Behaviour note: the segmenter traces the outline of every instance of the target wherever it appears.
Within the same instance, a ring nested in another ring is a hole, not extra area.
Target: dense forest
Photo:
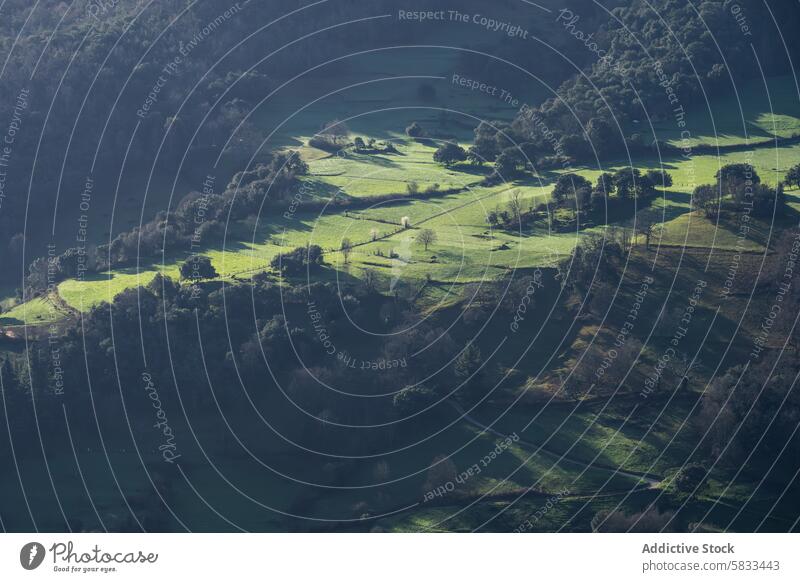
[[[799,134],[775,135],[761,144],[787,152],[781,160],[751,161],[750,126],[742,113],[743,143],[695,142],[689,112],[714,126],[713,104],[792,73],[800,54],[800,11],[795,3],[757,0],[592,1],[522,11],[517,0],[494,2],[498,24],[518,12],[517,29],[537,32],[523,43],[489,24],[459,32],[459,47],[438,20],[403,26],[397,9],[443,10],[435,1],[403,8],[391,0],[300,3],[214,0],[9,2],[0,7],[1,130],[7,147],[0,151],[0,286],[9,309],[44,302],[59,316],[33,325],[13,320],[0,329],[0,420],[0,462],[5,468],[91,454],[101,468],[88,480],[108,494],[99,510],[92,499],[68,508],[52,502],[46,515],[0,509],[16,516],[9,528],[51,531],[154,531],[242,529],[224,517],[226,498],[216,490],[197,495],[196,482],[228,479],[221,467],[259,475],[238,493],[273,515],[265,530],[392,530],[390,516],[418,503],[476,511],[454,529],[516,530],[526,517],[513,513],[513,497],[552,500],[560,474],[536,467],[537,479],[495,490],[517,471],[490,476],[491,491],[449,489],[474,463],[449,458],[481,438],[492,438],[491,469],[499,471],[513,440],[528,447],[515,453],[522,467],[537,455],[562,456],[584,471],[568,483],[575,497],[532,530],[663,531],[747,530],[763,515],[771,530],[797,531],[800,461],[798,375],[798,204],[800,164],[793,156]],[[269,96],[302,81],[321,90],[296,97],[298,116],[340,82],[373,106],[358,56],[385,58],[369,75],[411,74],[427,55],[392,57],[397,46],[456,52],[440,81],[418,79],[374,108],[385,115],[412,108],[413,122],[361,135],[332,113],[309,134],[275,146]],[[458,115],[448,79],[456,71],[517,94],[535,82],[540,91],[504,116]],[[415,173],[400,192],[357,194],[352,161],[374,163],[376,175],[413,161],[437,176],[421,187]],[[666,452],[680,431],[679,450],[646,462],[613,457],[628,445],[607,445],[630,419],[641,443],[657,431]],[[733,518],[709,516],[732,474],[753,491]],[[111,298],[80,308],[59,293],[59,284],[106,282]],[[597,455],[562,445],[559,431],[577,411],[588,425],[568,430],[605,443]],[[686,217],[714,229],[713,243],[687,236],[661,250],[672,222]],[[255,256],[261,243],[275,252],[257,268],[232,269],[223,256],[230,249]],[[483,272],[462,281],[459,266],[479,243],[491,247]],[[523,405],[522,437],[483,418]],[[687,180],[681,161],[708,155],[710,172]],[[463,0],[457,10],[476,15],[493,14],[485,1]],[[436,220],[442,215],[466,228],[457,243]],[[659,138],[655,124],[682,129],[683,143]],[[572,235],[574,244],[557,252],[545,245],[507,257],[525,243],[562,245]],[[687,414],[670,425],[661,415],[674,402]],[[46,496],[79,486],[52,482]],[[328,516],[329,493],[344,510]],[[148,268],[157,274],[119,288]],[[347,220],[318,229],[328,214]],[[401,456],[427,442],[418,460]],[[416,214],[416,203],[431,203],[430,215]],[[308,238],[281,240],[293,227]],[[458,214],[478,201],[480,216]],[[728,246],[716,256],[717,230]],[[120,485],[115,469],[137,487]]]

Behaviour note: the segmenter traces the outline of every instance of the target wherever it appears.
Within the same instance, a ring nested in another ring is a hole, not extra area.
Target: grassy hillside
[[[317,243],[326,251],[325,261],[348,277],[359,277],[365,268],[373,269],[388,281],[394,277],[462,284],[494,277],[507,269],[549,265],[567,256],[586,232],[556,233],[543,226],[516,233],[489,229],[485,217],[494,208],[504,208],[512,192],[518,192],[525,208],[548,200],[556,173],[521,182],[490,187],[480,186],[471,168],[462,165],[451,169],[432,163],[432,147],[405,139],[400,147],[402,153],[382,168],[384,156],[358,155],[350,159],[324,158],[311,163],[311,176],[305,179],[333,192],[341,188],[351,197],[366,196],[379,197],[372,206],[348,211],[333,207],[314,212],[298,212],[289,218],[272,214],[230,227],[225,242],[203,250],[223,278],[247,277],[267,267],[271,259],[284,250]],[[715,172],[724,164],[750,160],[765,182],[776,183],[790,166],[800,160],[800,145],[777,149],[757,149],[754,153],[736,152],[720,157],[698,156],[689,160],[665,161],[661,167],[657,160],[635,160],[636,166],[645,169],[663,167],[673,175],[676,184],[652,203],[652,210],[664,223],[662,243],[666,245],[731,249],[737,245],[736,225],[709,220],[698,212],[690,212],[692,185],[713,182]],[[159,261],[59,284],[58,290],[63,300],[75,309],[86,310],[128,288],[149,283],[157,271],[177,279],[180,263],[188,256],[188,252]],[[1,317],[9,323],[39,323],[58,314],[47,315],[48,305],[37,299],[31,306],[19,306]],[[395,200],[391,194],[404,192],[409,182],[464,189],[456,193],[412,200]],[[771,228],[766,223],[755,227],[751,236],[742,242],[744,250],[761,251]],[[438,240],[426,251],[414,239],[422,227],[436,230]],[[344,237],[356,245],[347,266],[338,250]],[[577,172],[593,180],[600,172],[586,168]],[[403,231],[400,220],[408,216],[411,228]],[[341,174],[330,171],[341,165]]]

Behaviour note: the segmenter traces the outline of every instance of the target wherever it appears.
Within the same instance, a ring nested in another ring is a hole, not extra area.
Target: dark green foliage
[[[587,179],[577,174],[570,173],[560,175],[552,192],[553,201],[557,204],[562,204],[568,200],[576,200],[580,199],[585,202],[587,196],[591,194],[592,185]]]
[[[744,163],[728,164],[719,169],[715,175],[716,180],[723,196],[729,196],[738,202],[742,202],[752,196],[755,185],[761,182],[760,177],[755,170],[752,165]]]
[[[622,199],[634,198],[653,195],[658,187],[667,186],[672,184],[672,178],[668,173],[659,171],[651,171],[643,175],[639,169],[633,168],[625,168],[616,172],[613,176],[614,187],[618,196]]]
[[[581,242],[573,252],[570,269],[566,283],[571,285],[582,294],[587,292],[591,285],[613,280],[618,272],[625,253],[624,245],[615,240],[609,240],[597,235],[590,235],[583,238]]]
[[[677,489],[684,493],[698,493],[701,487],[705,482],[709,473],[701,464],[695,463],[691,463],[679,469],[674,479],[674,483]]]
[[[438,163],[450,166],[467,159],[467,154],[465,150],[457,144],[448,142],[439,147],[433,154],[433,159]]]
[[[155,297],[172,301],[174,301],[180,292],[180,285],[172,279],[163,275],[159,272],[147,286],[147,290],[152,293]]]
[[[180,270],[181,278],[187,280],[214,279],[219,275],[208,257],[200,255],[193,255],[181,264]]]
[[[319,267],[323,262],[323,255],[322,248],[317,245],[310,245],[306,247],[299,247],[288,253],[282,253],[273,258],[271,262],[271,267],[286,274],[293,275],[304,273],[308,269],[313,270]]]
[[[719,208],[732,205],[724,202],[728,198],[738,205],[751,206],[753,215],[763,217],[771,217],[773,213],[785,208],[786,202],[783,183],[774,188],[761,183],[760,176],[750,164],[742,163],[724,165],[716,174],[716,183],[712,185],[703,185],[696,187],[693,196],[693,201],[696,207],[703,209],[708,217],[713,216]]]
[[[616,153],[620,149],[621,141],[619,134],[608,121],[602,118],[592,118],[589,122],[586,129],[590,145],[592,149],[592,154],[602,159],[610,154]]]
[[[623,141],[620,128],[647,117],[657,120],[673,117],[677,107],[689,109],[709,96],[731,90],[729,74],[737,84],[761,74],[750,48],[751,39],[758,37],[757,44],[772,52],[775,60],[774,68],[788,69],[788,62],[780,46],[769,39],[775,28],[767,25],[744,36],[730,13],[730,2],[708,1],[699,5],[682,1],[661,2],[655,8],[645,0],[634,0],[617,6],[595,38],[603,57],[595,60],[582,72],[565,81],[559,89],[558,96],[548,100],[535,110],[520,112],[514,126],[519,135],[535,136],[545,134],[558,140],[560,153],[573,157],[602,158],[626,153],[624,143],[632,153],[645,151],[647,146],[642,135],[636,134]],[[741,3],[741,10],[753,21],[772,22],[773,16],[763,3],[754,0]],[[593,26],[585,19],[591,8],[570,9],[569,14],[575,14],[581,26]],[[788,5],[780,9],[790,21],[797,22]],[[735,63],[729,71],[723,61],[723,54],[728,64]],[[569,17],[557,24],[567,26]]]
[[[740,365],[731,368],[724,374],[715,378],[703,396],[701,413],[696,422],[703,434],[707,434],[704,444],[709,455],[725,466],[740,467],[745,464],[746,470],[758,478],[775,479],[783,475],[793,475],[800,467],[800,459],[795,455],[783,455],[779,467],[771,467],[781,449],[795,450],[798,445],[797,419],[800,415],[800,392],[793,388],[800,367],[800,363],[795,354],[787,352],[783,354],[764,354],[758,363],[746,368]]]
[[[469,151],[470,160],[474,163],[494,162],[500,152],[497,141],[495,138],[498,130],[487,122],[481,122],[474,131],[474,139]]]
[[[606,196],[614,193],[616,189],[614,181],[613,175],[608,173],[602,173],[598,178],[596,183],[595,190],[602,192]]]
[[[506,181],[514,178],[526,167],[526,162],[519,150],[515,148],[507,148],[495,159],[495,171],[498,176]]]
[[[586,140],[582,134],[564,134],[559,140],[557,150],[561,152],[568,157],[576,159],[587,159],[593,157],[593,152],[590,145]]]
[[[622,169],[616,172],[613,177],[615,189],[619,197],[623,199],[627,199],[635,196],[636,190],[636,183],[641,180],[640,170],[631,168],[632,169]]]
[[[420,124],[416,122],[412,122],[405,130],[406,135],[412,138],[418,139],[423,137],[427,134]]]
[[[783,186],[781,183],[775,188],[762,184],[756,184],[753,188],[752,199],[754,215],[765,218],[771,218],[775,209],[784,209],[786,201]]]
[[[393,405],[401,415],[406,416],[418,413],[432,406],[437,402],[438,398],[434,391],[422,385],[405,387],[393,397]]]
[[[785,179],[786,185],[792,188],[800,188],[800,163],[788,169]]]
[[[480,369],[483,361],[481,355],[480,349],[470,342],[463,350],[454,363],[454,374],[463,380],[467,379],[476,374]]]
[[[670,188],[673,184],[673,180],[671,174],[663,170],[647,170],[645,177],[654,188]]]
[[[700,185],[695,188],[692,197],[692,202],[695,207],[703,210],[707,217],[711,217],[715,215],[718,207],[718,188],[712,185]]]

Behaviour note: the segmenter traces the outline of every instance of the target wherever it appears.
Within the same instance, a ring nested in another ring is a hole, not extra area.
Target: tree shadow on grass
[[[777,210],[774,222],[768,217],[759,217],[747,223],[748,229],[747,239],[764,247],[769,243],[774,243],[779,233],[778,229],[792,227],[800,222],[800,212],[788,205],[784,205]],[[732,212],[726,212],[715,223],[719,229],[723,229],[738,237],[742,224],[741,218]]]
[[[492,167],[481,165],[477,165],[466,163],[461,163],[448,167],[448,169],[461,174],[467,174],[475,176],[481,176],[485,177],[491,175],[493,171]]]
[[[352,156],[351,160],[362,163],[374,165],[386,168],[400,168],[400,164],[395,161],[385,157],[386,154],[371,155],[351,154]]]

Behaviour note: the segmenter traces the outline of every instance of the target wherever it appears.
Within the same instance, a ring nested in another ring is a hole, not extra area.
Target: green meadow
[[[405,138],[402,127],[420,113],[404,111],[383,118],[373,129],[359,121],[351,124],[351,135],[392,142],[396,153],[358,153],[349,148],[340,156],[310,148],[305,135],[297,143],[311,170],[299,186],[301,200],[315,202],[313,212],[300,206],[294,213],[272,207],[260,216],[229,225],[224,241],[203,249],[224,281],[242,280],[264,271],[273,273],[268,265],[277,254],[312,243],[323,248],[325,265],[317,276],[323,280],[353,281],[363,277],[367,270],[378,275],[379,287],[387,292],[396,281],[426,286],[417,299],[422,306],[446,306],[458,302],[465,284],[492,280],[515,269],[551,266],[568,257],[583,236],[604,233],[603,223],[579,231],[555,232],[543,221],[516,232],[489,227],[487,213],[504,209],[512,197],[519,197],[524,210],[549,201],[554,182],[561,172],[546,172],[514,182],[488,186],[481,183],[488,170],[464,164],[448,167],[433,163],[434,143]],[[566,527],[585,528],[592,513],[615,504],[634,484],[643,489],[630,495],[628,508],[652,494],[634,473],[652,474],[656,490],[665,487],[673,468],[682,464],[690,452],[687,438],[672,438],[686,430],[693,413],[691,396],[680,398],[666,412],[652,406],[632,416],[624,403],[543,406],[525,401],[528,369],[524,365],[516,387],[504,389],[502,396],[472,414],[501,433],[518,435],[521,439],[461,488],[456,498],[425,502],[426,474],[413,474],[439,454],[450,455],[465,442],[470,443],[451,458],[459,471],[493,448],[499,438],[462,419],[423,451],[418,447],[389,460],[389,475],[409,476],[379,490],[344,489],[302,492],[272,473],[251,474],[250,464],[231,458],[221,470],[247,490],[268,485],[272,500],[283,506],[300,497],[316,516],[334,521],[355,514],[374,516],[375,528],[396,531],[466,531],[490,520],[500,529],[513,529],[541,508],[547,499],[529,495],[509,507],[509,500],[527,491],[570,491],[537,525],[541,530],[575,515],[575,523]],[[729,163],[750,161],[766,183],[776,184],[800,157],[800,146],[763,147],[714,155],[620,160],[602,168],[583,166],[571,170],[593,181],[602,172],[633,165],[641,170],[664,169],[672,174],[675,184],[635,210],[641,216],[656,217],[661,226],[656,242],[666,246],[763,252],[771,232],[770,223],[754,220],[749,236],[741,241],[732,222],[710,220],[691,206],[691,192],[696,185],[713,182],[718,168]],[[7,289],[0,326],[44,325],[70,315],[70,309],[84,312],[129,289],[148,284],[158,272],[177,280],[188,251],[161,257],[142,257],[139,264],[59,283],[56,294],[17,304]],[[227,487],[208,466],[187,467],[188,478],[209,502],[226,499]],[[229,514],[251,529],[281,530],[282,520],[254,516],[251,503],[244,500]],[[194,517],[193,529],[211,531],[226,526],[211,513]],[[565,368],[593,331],[581,330],[560,364]],[[437,237],[427,250],[416,239],[421,229],[433,229]],[[377,468],[363,463],[353,481],[369,482]],[[469,131],[450,122],[462,145],[468,146]],[[608,215],[607,225],[632,223],[633,214],[623,217]],[[103,473],[91,457],[82,459],[87,472]],[[344,239],[349,239],[353,250],[346,259],[340,250]],[[725,492],[726,500],[736,502],[737,489]],[[537,380],[543,386],[553,379],[547,373]],[[789,205],[799,207],[792,191]],[[614,474],[608,466],[630,473]],[[299,464],[289,472],[302,474]],[[431,127],[442,121],[430,117]],[[733,131],[725,139],[738,139]]]
[[[406,139],[398,142],[399,155],[357,155],[321,157],[311,162],[311,174],[304,179],[324,191],[351,198],[369,196],[376,200],[366,207],[360,206],[350,210],[332,204],[314,212],[299,211],[287,217],[276,211],[230,226],[225,241],[205,249],[222,279],[245,278],[269,268],[269,262],[280,252],[313,243],[323,248],[331,279],[341,270],[343,276],[360,277],[365,268],[374,270],[382,279],[429,280],[457,285],[494,278],[510,269],[552,265],[567,256],[586,232],[602,232],[602,226],[575,232],[556,232],[538,224],[519,233],[490,228],[485,217],[493,209],[503,209],[512,195],[517,192],[524,209],[547,201],[558,172],[489,187],[483,186],[475,168],[464,164],[449,168],[432,163],[433,146]],[[691,191],[695,185],[713,182],[717,169],[728,163],[750,161],[766,183],[776,183],[790,166],[800,160],[800,145],[775,149],[766,146],[749,152],[666,160],[633,160],[639,169],[664,168],[673,175],[675,184],[645,207],[637,208],[659,218],[663,225],[660,241],[663,245],[731,249],[740,244],[746,251],[760,251],[767,239],[769,224],[756,224],[749,237],[740,242],[734,225],[718,223],[691,209]],[[58,294],[71,307],[83,312],[131,287],[148,284],[157,272],[178,279],[180,265],[189,252],[171,255],[162,260],[143,258],[141,264],[58,284]],[[17,305],[0,316],[0,324],[13,325],[42,323],[64,316],[47,300],[35,299],[24,305]],[[456,193],[427,195],[414,199],[396,199],[413,182],[422,190],[433,184]],[[421,228],[433,229],[438,239],[426,250],[414,240]],[[339,250],[345,237],[355,246],[346,264]],[[601,171],[583,166],[576,172],[594,181]],[[625,165],[618,163],[603,169],[608,171]],[[407,220],[410,228],[402,229],[402,221]]]

